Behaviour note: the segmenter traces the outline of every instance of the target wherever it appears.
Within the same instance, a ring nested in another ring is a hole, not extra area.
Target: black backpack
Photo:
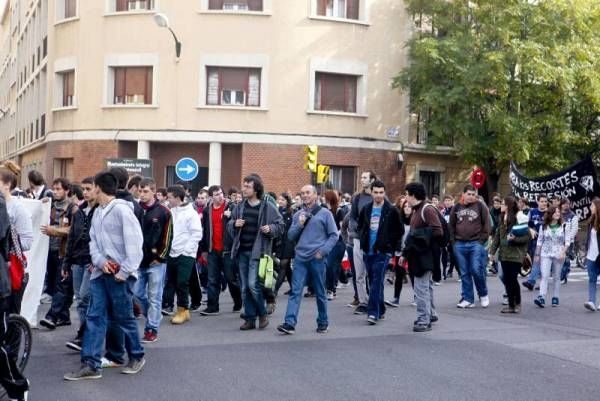
[[[425,203],[421,210],[421,217],[424,223],[426,222],[425,218],[424,213],[425,208],[429,206],[435,210],[443,230],[443,236],[437,239],[438,246],[441,248],[444,248],[448,246],[450,242],[450,233],[448,224],[445,219],[442,215],[438,208],[431,204]]]

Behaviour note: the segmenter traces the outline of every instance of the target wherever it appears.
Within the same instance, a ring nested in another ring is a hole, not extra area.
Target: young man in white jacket
[[[171,320],[171,324],[182,324],[190,320],[189,305],[189,279],[194,267],[199,244],[202,239],[202,226],[200,218],[191,203],[185,201],[186,193],[182,186],[172,186],[167,189],[167,200],[171,208],[173,223],[173,238],[170,253],[167,262],[167,278],[163,297],[166,303],[172,305],[177,292],[177,312]]]

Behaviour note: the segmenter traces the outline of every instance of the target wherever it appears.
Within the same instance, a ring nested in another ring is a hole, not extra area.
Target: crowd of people
[[[137,374],[146,364],[143,344],[158,341],[162,318],[167,317],[174,326],[189,322],[192,311],[208,317],[221,314],[220,294],[228,289],[233,301],[233,312],[240,313],[242,331],[267,328],[285,282],[289,287],[284,321],[275,328],[286,335],[295,333],[302,298],[315,297],[317,306],[316,332],[323,334],[329,331],[328,302],[336,300],[338,286],[351,285],[354,293],[350,305],[355,315],[365,315],[367,325],[378,325],[385,317],[387,308],[398,308],[404,284],[411,284],[414,294],[410,301],[416,308],[415,332],[428,332],[439,318],[435,302],[435,287],[458,272],[461,287],[457,308],[468,309],[476,306],[476,294],[483,309],[491,305],[487,284],[488,274],[497,274],[505,288],[502,314],[520,313],[522,306],[518,277],[524,266],[532,265],[528,279],[521,284],[532,292],[541,277],[535,306],[545,308],[551,279],[553,284],[549,306],[560,306],[560,284],[568,279],[579,223],[567,200],[540,196],[534,209],[523,199],[494,195],[489,208],[471,185],[466,185],[459,197],[429,195],[421,182],[407,183],[404,194],[391,203],[384,184],[371,170],[360,174],[361,191],[352,196],[329,189],[320,194],[314,185],[305,185],[298,194],[266,192],[262,178],[254,173],[244,177],[241,190],[234,187],[226,191],[218,184],[201,190],[193,200],[185,183],[159,189],[154,179],[130,175],[123,168],[112,168],[75,184],[58,177],[49,188],[38,171],[28,173],[29,189],[18,189],[19,168],[11,162],[0,166],[0,212],[3,244],[0,271],[0,287],[2,322],[9,313],[18,313],[27,275],[18,286],[3,278],[11,263],[27,264],[21,255],[30,249],[34,237],[31,217],[15,197],[27,197],[51,203],[50,221],[38,229],[49,238],[49,250],[41,304],[50,305],[40,325],[49,330],[71,325],[70,310],[75,299],[79,325],[68,347],[81,353],[81,369],[63,376],[67,380],[99,379],[103,368],[121,367],[124,374]],[[584,307],[596,312],[596,283],[600,268],[600,199],[593,199],[588,227],[586,260],[589,279],[589,298]],[[8,359],[0,357],[0,381],[13,399],[22,399],[29,385]],[[393,285],[393,297],[385,300],[384,287],[387,280]],[[144,329],[140,334],[137,317],[144,318]],[[202,309],[203,291],[207,296]]]

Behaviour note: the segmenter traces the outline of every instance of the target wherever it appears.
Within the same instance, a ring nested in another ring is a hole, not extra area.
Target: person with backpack
[[[426,190],[422,183],[414,182],[406,185],[406,200],[413,209],[410,221],[410,231],[407,237],[402,255],[407,260],[409,270],[414,276],[414,289],[417,307],[417,318],[413,326],[413,331],[418,332],[432,331],[431,323],[438,321],[438,317],[435,309],[432,274],[435,263],[439,262],[434,257],[433,247],[439,247],[445,235],[438,209],[425,202],[426,196]]]
[[[559,306],[560,274],[570,242],[571,234],[567,229],[567,225],[563,222],[560,207],[550,206],[544,216],[544,221],[538,236],[534,260],[540,265],[542,278],[541,278],[539,294],[534,303],[542,309],[545,305],[545,299],[548,287],[549,276],[552,275],[554,282],[554,288],[552,300],[552,307]]]
[[[294,214],[293,221],[288,233],[288,238],[296,242],[294,265],[294,272],[292,278],[292,291],[289,298],[284,323],[278,326],[277,330],[284,334],[294,334],[304,287],[309,278],[311,281],[316,295],[318,312],[317,323],[317,333],[327,333],[329,325],[327,310],[327,301],[325,290],[326,259],[338,241],[339,235],[333,215],[329,210],[319,205],[317,192],[315,186],[307,185],[302,188],[301,193],[304,207]]]
[[[484,309],[489,306],[489,299],[486,281],[486,265],[482,262],[487,259],[487,251],[484,245],[488,240],[491,231],[490,216],[487,206],[477,198],[477,192],[471,184],[464,186],[463,193],[463,201],[455,205],[451,212],[449,224],[450,240],[453,245],[456,259],[460,269],[462,290],[462,300],[457,304],[457,308],[471,308],[475,307],[473,285],[474,283],[481,301],[481,305]],[[484,253],[486,258],[481,257]]]
[[[400,219],[398,209],[387,200],[385,194],[385,184],[379,180],[375,180],[371,185],[371,193],[373,200],[360,211],[357,230],[359,234],[360,244],[365,256],[364,258],[369,278],[370,287],[367,316],[367,324],[374,325],[385,316],[384,291],[384,279],[386,268],[391,257],[396,253],[400,256],[404,227]]]

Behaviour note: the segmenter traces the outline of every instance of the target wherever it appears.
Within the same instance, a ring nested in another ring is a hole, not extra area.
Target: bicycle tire
[[[5,339],[5,347],[10,357],[14,358],[18,369],[22,372],[25,370],[30,357],[32,346],[32,334],[31,329],[26,319],[19,315],[12,314],[9,316],[8,327]]]

